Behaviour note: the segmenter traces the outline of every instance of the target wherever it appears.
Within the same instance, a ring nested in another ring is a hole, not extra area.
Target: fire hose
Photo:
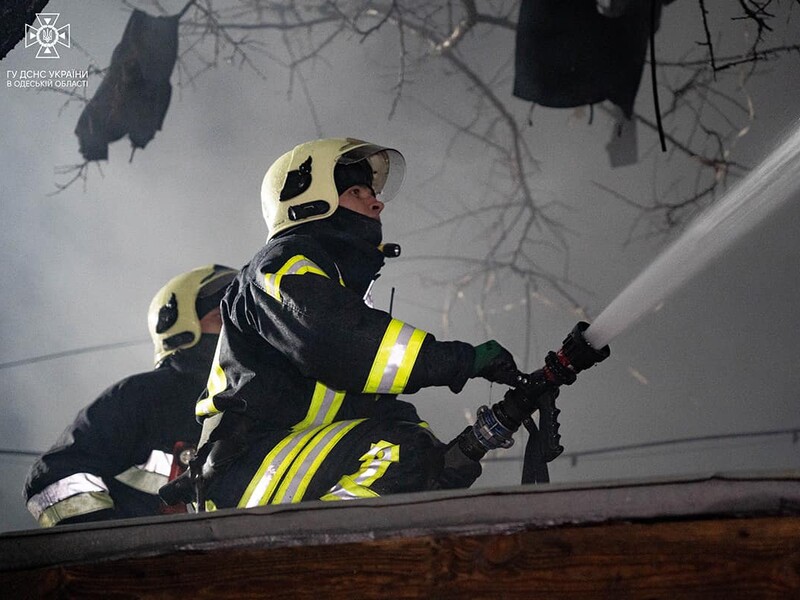
[[[479,408],[475,423],[469,426],[449,444],[445,461],[458,461],[461,454],[474,462],[481,460],[489,450],[511,447],[514,442],[513,435],[524,423],[531,434],[526,451],[526,463],[523,468],[523,483],[544,482],[548,480],[546,464],[559,456],[564,449],[560,442],[558,416],[560,412],[555,403],[560,386],[574,384],[579,373],[606,359],[611,354],[608,345],[596,350],[586,339],[584,333],[590,325],[585,322],[579,322],[564,340],[559,351],[547,353],[543,367],[529,374],[518,373],[516,385],[510,387],[501,400],[490,407],[485,405]],[[538,429],[530,417],[539,411]]]

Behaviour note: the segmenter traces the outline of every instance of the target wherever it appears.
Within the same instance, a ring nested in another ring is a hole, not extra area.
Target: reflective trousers
[[[343,500],[452,487],[469,487],[481,471],[478,463],[453,486],[451,472],[446,487],[439,484],[444,462],[445,445],[434,436],[424,424],[401,421],[386,421],[371,419],[358,419],[335,422],[306,430],[273,432],[256,439],[245,453],[212,481],[207,491],[207,498],[215,508],[246,508],[270,504],[293,503],[311,500]]]

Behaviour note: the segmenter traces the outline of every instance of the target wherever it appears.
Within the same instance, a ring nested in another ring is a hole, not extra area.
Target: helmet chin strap
[[[401,252],[401,245],[394,243],[380,243],[377,247],[380,252],[387,258],[395,258],[400,256]]]

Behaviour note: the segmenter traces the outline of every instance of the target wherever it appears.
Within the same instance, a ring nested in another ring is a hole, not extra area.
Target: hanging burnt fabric
[[[108,144],[128,134],[133,149],[144,148],[162,126],[172,93],[170,77],[176,61],[178,44],[178,16],[155,17],[135,9],[127,24],[121,40],[113,52],[110,66],[96,93],[83,110],[75,130],[79,140],[81,153],[86,160],[103,160],[108,158]]]
[[[522,0],[517,28],[516,41],[514,95],[547,107],[562,108],[574,107],[608,100],[621,108],[626,117],[630,118],[641,78],[651,29],[651,2],[656,1],[655,27],[657,31],[662,4],[669,4],[670,0],[527,0]]]

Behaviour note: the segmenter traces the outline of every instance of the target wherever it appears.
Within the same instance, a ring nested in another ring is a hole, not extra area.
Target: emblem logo
[[[57,44],[70,48],[70,25],[67,24],[59,28],[56,27],[56,23],[61,13],[37,13],[36,18],[39,25],[39,28],[26,24],[25,27],[25,48],[38,43],[39,49],[35,58],[60,58],[58,53]]]
[[[286,201],[296,197],[308,189],[312,181],[311,168],[312,162],[312,157],[310,156],[295,170],[289,171],[279,197],[279,201]]]

